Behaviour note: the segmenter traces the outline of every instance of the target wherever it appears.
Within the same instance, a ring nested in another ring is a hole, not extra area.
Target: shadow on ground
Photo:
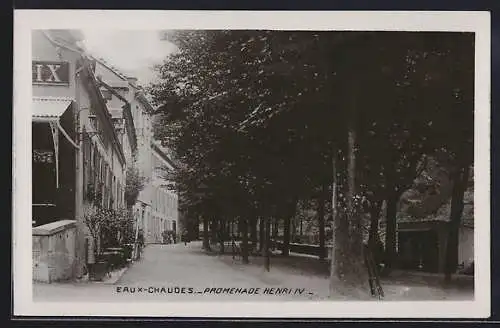
[[[425,286],[437,288],[443,288],[458,289],[470,292],[474,290],[474,277],[472,276],[459,274],[453,275],[450,283],[444,284],[444,275],[442,274],[397,270],[393,270],[389,276],[381,277],[381,285]],[[305,276],[316,276],[322,278],[328,278],[330,274],[330,260],[321,261],[316,257],[293,253],[288,256],[283,256],[276,252],[271,256],[270,263],[271,272],[274,269],[282,270],[293,274]],[[236,255],[234,259],[230,249],[223,254],[220,253],[219,246],[211,245],[212,250],[208,251],[201,249],[198,251],[211,256],[217,256],[227,264],[243,264],[241,256]],[[259,255],[254,254],[249,257],[250,264],[264,268],[265,262],[265,258]]]

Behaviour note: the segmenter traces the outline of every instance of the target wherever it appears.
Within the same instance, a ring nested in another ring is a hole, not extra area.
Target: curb
[[[114,272],[115,274],[110,278],[103,281],[94,281],[90,282],[93,283],[105,285],[111,285],[116,284],[119,279],[123,276],[125,272],[129,269],[130,265],[127,266]]]
[[[108,279],[102,281],[98,281],[88,280],[88,278],[83,280],[77,281],[77,285],[82,283],[86,284],[105,285],[113,285],[117,283],[128,269],[129,269],[130,265],[129,263],[129,265],[116,271],[112,272],[112,276]]]

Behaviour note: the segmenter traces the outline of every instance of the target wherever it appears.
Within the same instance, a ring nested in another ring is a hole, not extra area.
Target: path
[[[208,254],[202,250],[200,242],[192,242],[186,246],[182,244],[166,245],[150,245],[145,249],[142,259],[132,265],[114,285],[94,283],[69,283],[33,284],[34,300],[61,301],[87,301],[92,300],[117,302],[134,300],[154,301],[223,300],[242,300],[246,301],[259,300],[275,301],[294,300],[324,300],[328,298],[329,284],[328,277],[311,271],[309,266],[305,271],[300,268],[292,268],[286,265],[292,259],[273,258],[270,272],[265,271],[261,263],[263,258],[251,258],[251,264],[247,265],[242,264],[240,259],[232,259],[231,255]],[[389,285],[384,287],[388,300],[424,300],[469,299],[473,296],[467,292],[447,291],[437,288],[422,286]],[[256,293],[248,295],[252,291]]]

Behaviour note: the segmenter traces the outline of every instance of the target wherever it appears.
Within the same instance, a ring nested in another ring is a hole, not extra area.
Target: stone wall
[[[76,255],[75,251],[76,233],[76,221],[72,220],[62,220],[32,228],[32,248],[33,270],[33,281],[50,283],[54,281],[67,280],[74,278],[76,273]]]

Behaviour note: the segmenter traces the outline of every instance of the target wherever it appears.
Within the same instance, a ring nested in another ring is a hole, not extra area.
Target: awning
[[[32,110],[32,118],[34,122],[39,121],[58,120],[64,113],[69,107],[73,100],[71,98],[57,97],[33,97]]]
[[[53,140],[54,148],[56,171],[56,188],[59,188],[59,130],[68,141],[68,142],[78,149],[79,147],[71,138],[61,125],[59,119],[69,107],[73,100],[70,98],[48,97],[33,97],[33,107],[32,118],[33,122],[48,122],[50,126]]]

